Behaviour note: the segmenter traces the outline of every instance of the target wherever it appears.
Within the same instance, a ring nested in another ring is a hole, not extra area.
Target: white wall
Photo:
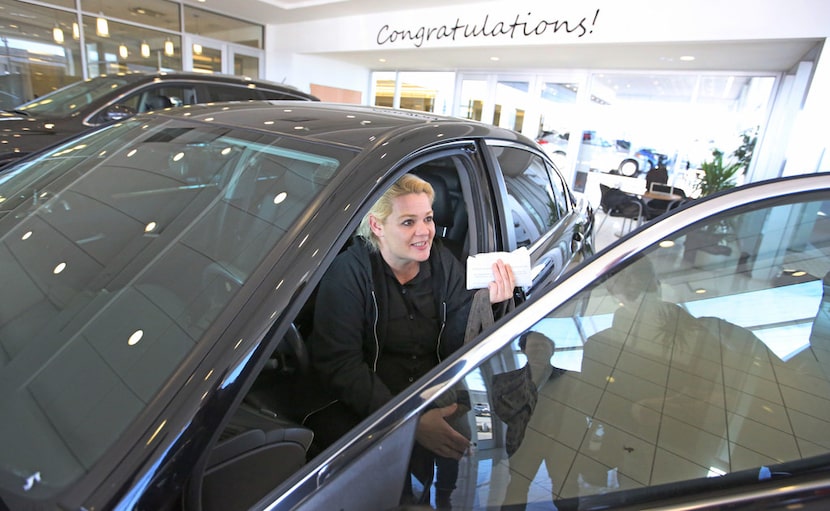
[[[699,0],[684,2],[648,0],[596,0],[567,3],[548,0],[513,2],[501,1],[381,13],[283,25],[268,38],[273,50],[286,50],[290,52],[328,52],[367,51],[394,48],[420,48],[545,45],[671,41],[720,41],[765,40],[830,36],[830,4],[824,0]],[[543,27],[540,21],[569,21],[572,31],[560,30],[555,33],[551,26]],[[417,35],[419,28],[425,28],[423,39],[400,37],[388,41],[394,32],[409,30]],[[487,33],[476,35],[469,29],[488,27]],[[536,26],[546,29],[533,34]],[[518,22],[516,29],[509,27]]]
[[[382,52],[391,49],[423,50],[444,48],[549,46],[554,50],[565,45],[698,41],[747,41],[814,38],[821,41],[830,36],[830,2],[822,0],[697,0],[684,2],[649,0],[595,0],[566,3],[560,0],[534,0],[519,3],[504,0],[424,9],[381,13],[267,27],[267,79],[288,82],[307,91],[311,83],[362,91],[365,104],[370,102],[370,69],[338,62],[335,55],[340,52]],[[756,152],[769,156],[751,178],[755,180],[790,173],[830,170],[830,143],[819,129],[830,115],[830,58],[826,54],[813,67],[806,98],[803,89],[785,89],[790,96],[779,95],[779,116],[788,122],[776,130],[775,136],[759,142]],[[554,30],[544,22],[568,20],[573,31]],[[803,77],[793,74],[781,83],[785,87]],[[487,27],[486,33],[476,32],[473,28]],[[315,53],[328,53],[329,57],[314,56]],[[535,26],[545,29],[534,34]],[[409,30],[413,37],[402,35]]]
[[[297,52],[289,51],[269,45],[267,49],[266,68],[265,78],[272,81],[284,82],[309,93],[311,84],[315,84],[352,90],[361,91],[364,103],[368,101],[369,88],[371,73],[369,69],[328,58]],[[282,31],[282,26],[272,26],[266,27],[266,41],[274,41]]]

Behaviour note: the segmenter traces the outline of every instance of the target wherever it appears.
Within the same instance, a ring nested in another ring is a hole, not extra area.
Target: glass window
[[[209,90],[210,96],[212,102],[229,101],[247,101],[256,98],[262,98],[262,91],[254,90],[244,87],[238,87],[218,85],[211,85]],[[284,99],[284,95],[283,97],[277,99]],[[276,98],[268,98],[272,100]]]
[[[496,103],[494,106],[494,111],[493,124],[499,126],[508,128],[516,131],[521,132],[524,124],[525,105],[530,104],[531,99],[528,94],[529,88],[529,82],[525,81],[501,80],[496,84]]]
[[[468,435],[474,448],[454,466],[451,497],[452,506],[464,509],[531,508],[545,509],[610,508],[620,505],[646,508],[649,501],[745,486],[746,492],[770,477],[796,475],[824,465],[830,450],[830,274],[827,203],[816,194],[799,202],[778,201],[763,208],[751,206],[706,220],[652,246],[607,273],[513,339],[463,379],[474,411],[458,419],[457,430]]]
[[[264,48],[264,26],[196,8],[184,4],[184,30],[191,34],[260,49]]]
[[[483,111],[485,100],[487,96],[487,80],[464,79],[462,83],[462,87],[459,104],[457,106],[457,114],[459,117],[476,120],[483,121]]]
[[[101,13],[104,17],[128,20],[133,23],[179,32],[181,29],[179,10],[179,3],[165,0],[143,0],[139,3],[114,2],[105,0],[81,0],[81,7],[83,11],[93,13]]]
[[[513,233],[515,245],[513,248],[531,245],[550,229],[561,218],[561,212],[566,206],[557,204],[565,198],[561,195],[554,194],[546,163],[541,157],[526,150],[508,147],[498,147],[494,150],[503,174],[507,191],[508,206],[511,210]]]
[[[4,72],[0,75],[0,108],[10,109],[46,94],[82,78],[82,70],[78,24],[75,14],[14,1],[6,9],[0,9],[0,64]]]
[[[255,56],[246,55],[238,53],[234,53],[233,60],[233,74],[237,76],[245,76],[254,79],[259,78],[259,67],[260,59]]]
[[[221,48],[214,47],[197,43],[192,44],[193,69],[197,71],[210,74],[217,73],[222,73],[223,67],[223,61],[224,53]]]
[[[451,113],[452,93],[454,86],[455,74],[450,72],[445,73],[439,72],[377,72],[373,74],[375,86],[375,105],[390,107],[394,106],[394,96],[396,89],[396,83],[400,83],[399,89],[400,108],[445,114]]]
[[[152,30],[116,22],[108,21],[107,26],[108,35],[101,35],[96,18],[84,15],[84,34],[88,73],[91,76],[129,71],[182,70],[181,47],[181,38]]]

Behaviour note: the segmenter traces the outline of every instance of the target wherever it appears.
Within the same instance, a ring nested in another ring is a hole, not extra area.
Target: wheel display
[[[632,177],[636,176],[639,170],[639,165],[638,161],[632,158],[626,158],[619,164],[618,170],[620,174],[628,177]]]

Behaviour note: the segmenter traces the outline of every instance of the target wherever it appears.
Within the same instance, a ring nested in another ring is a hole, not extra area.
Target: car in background
[[[591,253],[593,212],[572,194],[561,175],[533,141],[513,131],[471,121],[417,112],[301,101],[264,101],[193,105],[141,114],[78,136],[10,165],[0,181],[0,280],[9,292],[0,297],[0,409],[5,431],[0,437],[0,509],[143,509],[230,510],[260,508],[283,498],[278,508],[293,507],[304,490],[290,490],[302,472],[334,467],[328,453],[314,456],[312,432],[303,426],[297,377],[307,373],[305,342],[314,312],[316,286],[336,255],[348,245],[360,221],[380,195],[404,173],[414,173],[433,184],[435,235],[461,259],[482,252],[528,250],[532,282],[514,292],[518,303],[551,286],[568,267]],[[379,491],[354,485],[348,493],[340,491],[350,470],[315,475],[315,487],[366,500],[350,509],[374,509],[386,502],[395,485]],[[388,450],[389,466],[362,480],[371,486],[406,463],[406,445]],[[367,447],[376,440],[358,433],[357,442]],[[311,509],[336,509],[311,501]]]
[[[477,416],[490,416],[491,413],[489,404],[485,403],[476,403],[473,408],[474,414]]]
[[[675,157],[670,157],[668,154],[659,152],[651,148],[639,148],[632,157],[638,161],[639,169],[643,172],[647,172],[662,164],[668,168],[672,168],[675,162]]]
[[[635,177],[640,171],[640,164],[636,159],[629,156],[630,142],[623,140],[616,140],[612,142],[598,135],[595,131],[587,130],[583,132],[576,168],[577,172],[588,172],[592,171],[619,174],[630,177]],[[561,165],[567,156],[567,148],[569,141],[569,133],[551,130],[543,132],[536,140],[540,145],[554,160],[557,164]]]
[[[11,161],[85,131],[103,126],[139,113],[192,104],[227,101],[270,100],[291,100],[314,101],[318,98],[287,85],[226,75],[179,72],[130,73],[103,75],[74,83],[11,109],[0,111],[0,168]]]

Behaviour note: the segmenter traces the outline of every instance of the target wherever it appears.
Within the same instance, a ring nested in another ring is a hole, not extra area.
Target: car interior
[[[235,412],[211,452],[201,482],[193,481],[185,499],[187,508],[211,511],[246,509],[287,479],[318,452],[313,444],[313,432],[303,425],[303,414],[298,405],[313,381],[309,381],[309,354],[305,342],[312,330],[315,289],[299,312]],[[468,216],[458,171],[452,158],[444,157],[421,164],[411,171],[431,184],[435,193],[433,206],[436,235],[463,262],[469,249],[468,232]],[[309,411],[319,403],[305,402]],[[239,193],[247,198],[256,194]]]

